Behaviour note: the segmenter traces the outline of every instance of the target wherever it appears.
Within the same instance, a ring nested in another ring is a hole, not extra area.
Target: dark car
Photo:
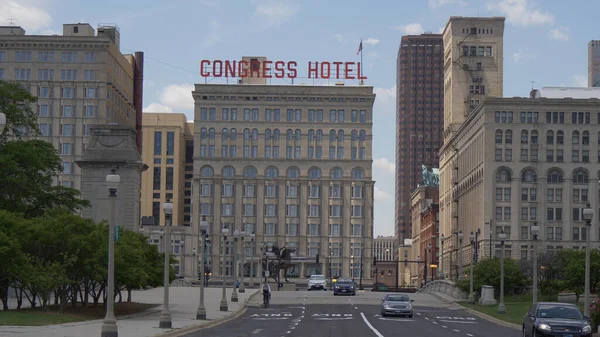
[[[381,310],[381,317],[392,316],[407,316],[412,318],[414,313],[412,305],[413,302],[407,294],[388,294],[382,299]]]
[[[533,305],[527,313],[524,319],[522,328],[524,337],[549,337],[553,336],[568,337],[592,337],[592,330],[589,324],[589,319],[582,314],[580,308],[574,304],[546,302],[541,302]]]
[[[336,282],[333,288],[333,292],[334,296],[340,295],[342,294],[346,294],[354,296],[356,295],[356,288],[354,283],[351,279],[347,279],[339,278]]]

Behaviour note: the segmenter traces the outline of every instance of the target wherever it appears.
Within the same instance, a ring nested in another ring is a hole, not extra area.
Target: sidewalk
[[[245,305],[252,295],[258,292],[258,289],[246,289],[246,293],[238,294],[239,301],[235,303],[230,301],[232,288],[227,288],[228,312],[219,311],[222,292],[222,288],[205,288],[205,306],[208,320],[202,321],[195,319],[197,309],[199,301],[199,287],[170,287],[170,308],[173,329],[162,329],[158,328],[160,313],[162,311],[163,287],[144,291],[133,291],[132,300],[136,302],[156,304],[156,307],[145,312],[127,317],[117,317],[119,337],[143,337],[164,335],[169,336],[176,336],[194,331],[197,327],[216,324],[236,317],[245,311]],[[34,327],[28,326],[0,326],[0,336],[31,337],[63,337],[100,336],[102,320],[89,321],[56,325]]]

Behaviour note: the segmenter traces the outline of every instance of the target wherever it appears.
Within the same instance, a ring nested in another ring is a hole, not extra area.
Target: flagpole
[[[364,77],[364,73],[363,72],[364,68],[363,67],[363,54],[362,41],[362,37],[361,39],[361,43],[360,60],[360,66],[361,76]],[[360,83],[360,85],[364,85],[364,82],[361,78]]]

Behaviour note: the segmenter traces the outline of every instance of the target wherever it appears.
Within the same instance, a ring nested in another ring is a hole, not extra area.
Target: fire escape
[[[478,45],[478,41],[473,41],[473,38],[477,36],[477,28],[469,28],[469,31],[465,37],[457,43],[459,50],[459,57],[454,62],[465,72],[467,80],[469,84],[468,93],[465,97],[465,110],[466,116],[480,104],[486,93],[485,89],[487,82],[484,74],[483,59],[485,55],[487,47]],[[473,42],[470,46],[468,42]]]

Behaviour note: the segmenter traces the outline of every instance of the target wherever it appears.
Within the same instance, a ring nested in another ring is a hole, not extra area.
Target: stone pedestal
[[[575,293],[573,292],[564,292],[558,294],[558,302],[569,303],[577,303],[577,298]]]
[[[104,220],[109,221],[111,211],[116,211],[117,225],[124,229],[138,231],[140,220],[140,205],[141,173],[149,167],[141,162],[141,155],[138,151],[136,143],[136,132],[133,127],[113,124],[107,125],[90,125],[92,135],[83,153],[83,159],[75,163],[82,169],[82,179],[81,192],[82,198],[90,201],[91,207],[82,210],[82,216],[97,222]],[[106,177],[111,168],[117,168],[117,173],[120,177],[120,183],[117,193],[118,202],[116,210],[111,210]]]
[[[492,306],[497,304],[497,302],[494,298],[494,289],[492,286],[488,286],[484,285],[481,290],[481,296],[479,302],[481,305],[488,306]]]

